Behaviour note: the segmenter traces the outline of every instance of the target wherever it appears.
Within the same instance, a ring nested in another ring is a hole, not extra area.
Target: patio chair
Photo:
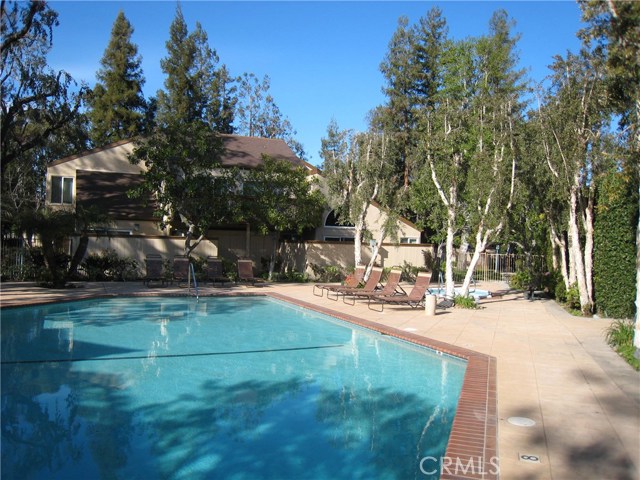
[[[224,276],[223,268],[223,264],[222,259],[210,256],[207,260],[205,278],[205,282],[210,281],[214,286],[217,281],[223,284],[232,280],[225,275]]]
[[[146,270],[146,274],[143,280],[143,285],[149,286],[151,281],[161,281],[164,287],[165,279],[163,273],[163,261],[162,257],[158,254],[148,254],[145,259]]]
[[[177,281],[179,285],[182,282],[187,282],[189,274],[189,258],[186,256],[179,255],[181,256],[175,256],[173,262],[173,273],[172,280]]]
[[[352,305],[354,305],[357,298],[368,298],[378,296],[390,296],[398,294],[406,294],[406,293],[399,284],[402,273],[402,270],[398,269],[392,269],[389,273],[387,280],[383,288],[379,290],[375,290],[372,292],[365,292],[358,290],[351,291],[343,296],[343,302],[347,304],[346,298],[351,297],[353,301]]]
[[[334,300],[330,295],[330,293],[334,293],[336,302],[340,295],[346,295],[355,291],[372,293],[379,287],[382,274],[382,268],[374,267],[371,272],[368,279],[363,287],[353,287],[338,286],[331,288],[327,288],[327,298]]]
[[[354,272],[346,276],[341,286],[352,288],[357,287],[363,280],[364,275],[365,271],[365,267],[360,265],[356,267]],[[322,284],[315,284],[313,287],[313,294],[316,296],[323,297],[324,291],[339,286],[334,283],[324,283]],[[319,292],[319,295],[316,290],[316,288]]]
[[[430,285],[432,273],[430,272],[419,272],[415,283],[410,293],[403,295],[377,295],[369,297],[368,307],[371,309],[371,303],[380,302],[383,311],[385,304],[406,305],[415,308],[424,304],[425,295]]]
[[[254,276],[253,271],[253,264],[252,260],[244,259],[238,259],[237,263],[238,275],[235,283],[244,282],[251,283],[253,286],[259,280]]]

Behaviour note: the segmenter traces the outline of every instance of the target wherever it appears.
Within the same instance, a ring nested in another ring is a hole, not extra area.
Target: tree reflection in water
[[[459,390],[447,386],[448,379],[461,384],[465,364],[441,357],[424,360],[430,366],[416,369],[417,349],[396,345],[390,347],[378,336],[335,325],[325,325],[316,331],[286,332],[271,343],[282,351],[239,350],[239,345],[230,345],[226,353],[200,357],[162,357],[175,351],[176,322],[159,322],[147,338],[144,351],[106,344],[91,347],[96,338],[85,338],[76,330],[73,347],[99,353],[98,357],[85,362],[10,363],[3,354],[2,379],[2,478],[124,478],[128,479],[291,478],[427,478],[418,468],[422,456],[443,456]],[[18,351],[27,326],[7,331],[3,323],[3,347],[7,338]],[[180,331],[202,336],[199,323],[180,324]],[[63,350],[56,336],[54,350]],[[236,326],[245,334],[246,325]]]

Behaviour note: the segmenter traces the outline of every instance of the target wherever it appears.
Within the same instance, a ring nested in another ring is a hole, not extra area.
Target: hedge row
[[[594,288],[597,312],[609,318],[633,318],[635,314],[636,266],[636,231],[638,223],[638,181],[620,172],[613,172],[600,179],[598,187],[596,212],[594,226]]]

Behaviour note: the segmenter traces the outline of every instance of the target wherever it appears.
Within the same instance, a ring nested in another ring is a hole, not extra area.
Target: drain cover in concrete
[[[519,454],[519,460],[524,462],[533,463],[540,463],[540,458],[538,455],[532,454]]]
[[[524,427],[529,427],[534,426],[536,422],[534,420],[524,417],[510,417],[509,419],[508,417],[508,422],[513,425]]]

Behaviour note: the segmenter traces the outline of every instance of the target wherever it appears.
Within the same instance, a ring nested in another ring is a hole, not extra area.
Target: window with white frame
[[[67,204],[69,205],[73,203],[73,177],[53,176],[51,178],[51,204]]]
[[[347,237],[329,236],[325,236],[323,241],[334,242],[339,242],[354,243],[355,240],[354,237]]]
[[[413,237],[404,237],[400,238],[400,243],[403,244],[416,244],[418,243],[417,238]]]

